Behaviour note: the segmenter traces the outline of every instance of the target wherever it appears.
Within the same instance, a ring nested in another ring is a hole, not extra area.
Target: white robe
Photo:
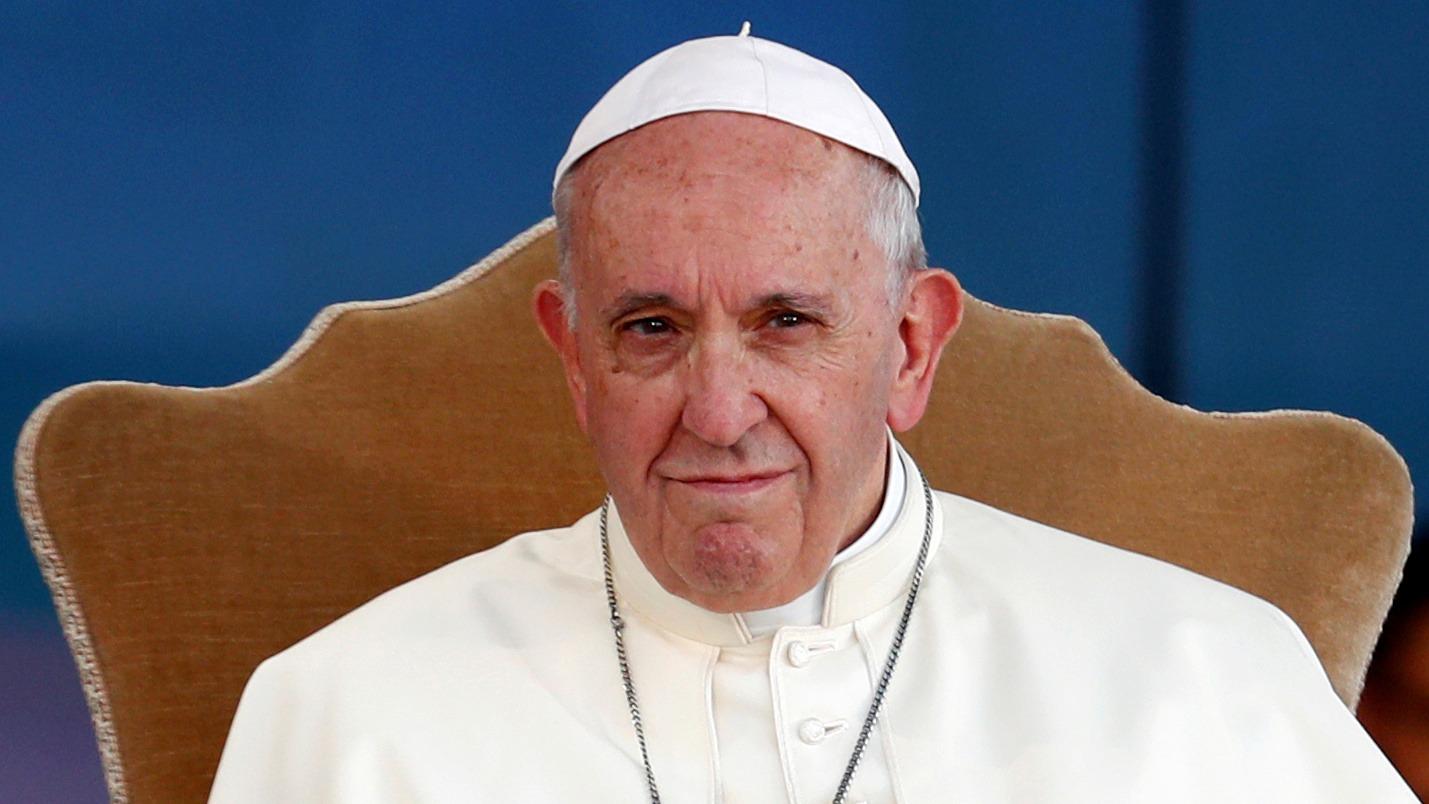
[[[1289,618],[1265,601],[1188,571],[1038,524],[952,494],[934,492],[932,548],[923,587],[883,711],[851,788],[850,802],[1216,802],[1414,802],[1413,795],[1336,696],[1307,641]],[[525,534],[391,590],[259,666],[244,691],[213,788],[212,802],[635,802],[647,799],[643,770],[618,671],[603,586],[596,514],[565,528]],[[830,802],[864,718],[898,620],[924,528],[925,502],[917,468],[899,447],[908,478],[899,516],[882,539],[829,572],[821,625],[782,628],[755,640],[739,615],[712,613],[665,592],[640,564],[615,511],[608,528],[627,645],[656,778],[664,802]]]

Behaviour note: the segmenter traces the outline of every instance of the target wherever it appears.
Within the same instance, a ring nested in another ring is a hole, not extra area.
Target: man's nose
[[[709,343],[698,346],[693,352],[687,378],[686,398],[681,421],[684,428],[708,444],[721,447],[732,447],[750,429],[767,417],[768,411],[764,401],[755,391],[751,368],[740,352],[739,347],[731,344]]]

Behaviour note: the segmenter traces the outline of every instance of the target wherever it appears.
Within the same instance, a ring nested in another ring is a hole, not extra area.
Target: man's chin
[[[781,550],[782,541],[744,523],[717,523],[700,528],[688,542],[686,555],[675,557],[680,575],[686,586],[684,597],[705,609],[722,613],[749,611],[782,605],[797,597],[800,592],[788,592],[793,557]]]

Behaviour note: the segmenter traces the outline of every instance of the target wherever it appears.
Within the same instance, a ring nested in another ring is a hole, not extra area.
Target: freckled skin
[[[922,272],[898,307],[889,308],[882,251],[869,238],[857,154],[808,131],[757,116],[703,111],[656,121],[601,146],[584,160],[575,178],[570,235],[578,324],[574,333],[564,329],[560,288],[549,282],[535,292],[536,317],[563,360],[576,409],[638,555],[666,590],[713,611],[744,611],[784,604],[813,586],[839,549],[868,527],[881,499],[886,457],[884,422],[902,431],[921,418],[940,349],[957,325],[957,284],[946,272]]]

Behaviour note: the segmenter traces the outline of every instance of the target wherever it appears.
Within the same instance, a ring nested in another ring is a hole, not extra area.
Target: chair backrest
[[[396,583],[523,531],[571,521],[598,504],[603,490],[589,448],[576,428],[559,368],[530,319],[527,300],[534,282],[553,273],[555,239],[548,219],[440,287],[402,300],[339,305],[325,310],[279,362],[251,380],[223,388],[195,389],[117,382],[88,383],[56,393],[30,416],[17,449],[16,481],[23,517],[80,669],[114,800],[191,802],[206,795],[242,685],[258,662]],[[1274,601],[1304,628],[1344,700],[1352,705],[1406,554],[1413,511],[1405,463],[1382,438],[1358,422],[1323,413],[1208,414],[1167,403],[1146,392],[1116,364],[1092,329],[1076,319],[1003,310],[969,297],[964,325],[947,350],[927,419],[903,439],[936,485],[1050,524],[1184,565]]]

